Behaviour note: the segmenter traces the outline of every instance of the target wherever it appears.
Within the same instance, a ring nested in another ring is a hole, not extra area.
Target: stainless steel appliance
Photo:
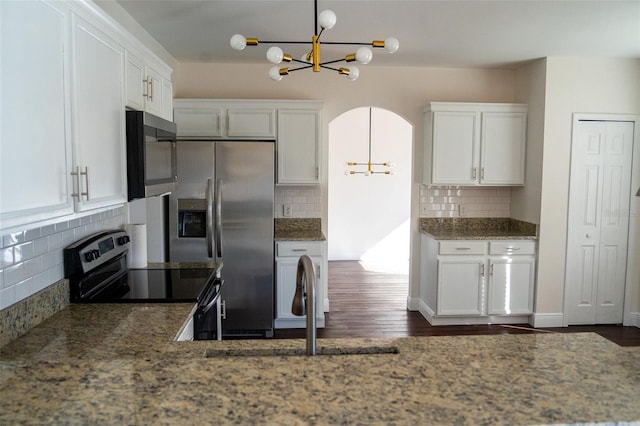
[[[127,162],[128,201],[136,199],[172,192],[177,177],[176,162],[176,124],[150,114],[139,111],[126,111]]]
[[[129,236],[122,229],[97,233],[84,238],[63,249],[65,277],[69,279],[71,303],[147,303],[192,302],[197,304],[193,317],[193,340],[221,338],[220,309],[219,299],[223,282],[218,276],[216,269],[210,268],[175,269],[155,268],[127,269],[127,258],[130,241]],[[180,325],[176,323],[176,331]]]
[[[224,337],[273,336],[274,305],[274,258],[273,254],[274,198],[274,165],[275,145],[273,141],[188,141],[178,140],[177,145],[178,182],[170,198],[169,239],[171,262],[223,261],[222,277],[226,283],[222,291],[223,314],[222,331]]]

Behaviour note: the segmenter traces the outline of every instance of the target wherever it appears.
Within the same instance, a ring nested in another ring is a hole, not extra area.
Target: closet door
[[[569,215],[566,280],[568,303],[568,324],[597,324],[622,323],[626,268],[629,218],[631,169],[634,124],[630,122],[588,121],[578,121],[574,131],[569,202]]]

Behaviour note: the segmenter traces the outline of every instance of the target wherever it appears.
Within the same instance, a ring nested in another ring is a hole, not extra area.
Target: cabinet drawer
[[[471,254],[475,255],[480,254],[486,254],[486,249],[487,243],[484,241],[441,241],[439,247],[439,254],[444,255],[458,255]]]
[[[303,255],[314,256],[322,256],[322,243],[317,243],[305,241],[299,242],[280,242],[276,243],[276,257],[299,257]]]
[[[511,241],[493,241],[489,243],[489,254],[494,255],[531,255],[535,254],[536,245],[535,241],[530,241],[515,240]]]

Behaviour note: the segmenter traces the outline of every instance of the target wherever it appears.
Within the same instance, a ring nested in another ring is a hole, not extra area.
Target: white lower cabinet
[[[306,316],[296,316],[291,313],[292,303],[295,292],[298,259],[303,255],[308,255],[313,262],[315,275],[316,317],[317,327],[324,327],[326,284],[324,269],[324,241],[277,241],[276,246],[276,316],[274,324],[274,328],[306,328]]]
[[[422,251],[420,301],[420,311],[432,325],[506,323],[517,323],[528,322],[528,317],[532,312],[535,275],[535,242],[528,240],[478,241],[441,241],[422,235]]]

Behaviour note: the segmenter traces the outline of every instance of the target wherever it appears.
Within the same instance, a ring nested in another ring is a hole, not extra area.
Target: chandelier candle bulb
[[[331,10],[324,10],[319,14],[318,18],[318,22],[322,29],[330,29],[334,27],[337,21],[336,14]]]

